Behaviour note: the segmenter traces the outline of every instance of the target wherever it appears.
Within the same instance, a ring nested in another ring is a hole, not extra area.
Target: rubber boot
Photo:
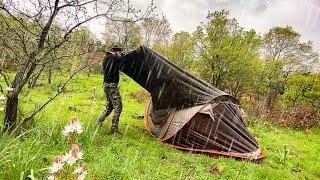
[[[121,133],[118,129],[118,126],[112,126],[111,129],[111,134],[116,134],[114,133],[118,134],[122,134]]]

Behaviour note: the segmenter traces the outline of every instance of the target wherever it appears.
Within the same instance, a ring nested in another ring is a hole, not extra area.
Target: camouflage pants
[[[122,110],[122,101],[117,84],[113,83],[104,83],[104,91],[106,95],[107,101],[108,101],[106,107],[104,111],[98,120],[101,124],[109,114],[114,110],[114,113],[112,119],[112,126],[118,126],[119,120],[120,115]]]

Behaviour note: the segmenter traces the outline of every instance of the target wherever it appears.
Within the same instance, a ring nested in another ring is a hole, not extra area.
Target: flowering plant
[[[75,143],[77,135],[81,134],[83,132],[83,128],[77,117],[72,117],[69,124],[63,128],[62,133],[63,135],[68,137],[68,143],[71,144]]]
[[[70,165],[73,165],[77,160],[81,160],[83,155],[83,154],[80,150],[78,145],[74,144],[72,144],[71,149],[68,153],[65,154],[65,156],[63,156],[63,161]]]
[[[87,174],[88,168],[89,167],[87,163],[83,163],[80,167],[80,162],[83,158],[83,154],[84,154],[80,149],[78,145],[73,143],[71,146],[70,150],[62,156],[59,155],[54,157],[52,166],[49,169],[50,176],[48,178],[49,180],[64,179],[70,179],[83,180]],[[83,132],[83,128],[80,122],[79,121],[76,117],[72,117],[69,124],[65,126],[62,132],[62,134],[68,137],[69,143],[74,142],[76,141],[76,137]],[[78,167],[74,170],[72,170],[73,165],[78,165]]]
[[[83,128],[81,124],[77,118],[78,117],[72,117],[70,122],[69,125],[65,126],[63,132],[62,130],[63,135],[67,136],[73,133],[81,134],[83,132]]]

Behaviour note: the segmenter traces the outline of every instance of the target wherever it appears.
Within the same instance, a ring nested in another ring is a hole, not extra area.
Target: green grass
[[[120,89],[123,100],[123,110],[120,121],[120,129],[124,134],[121,136],[109,134],[111,115],[106,121],[102,127],[97,130],[95,123],[100,114],[104,110],[105,99],[102,87],[102,75],[92,75],[91,77],[81,76],[69,84],[66,92],[62,94],[37,115],[34,122],[28,124],[29,131],[24,132],[20,137],[10,137],[5,135],[0,138],[0,179],[25,179],[33,170],[36,177],[41,179],[49,175],[46,168],[50,166],[55,155],[64,154],[69,148],[61,131],[72,116],[77,116],[86,128],[78,140],[80,147],[84,152],[84,161],[89,164],[89,170],[88,179],[139,179],[320,179],[320,132],[319,128],[314,128],[310,134],[300,130],[287,129],[264,123],[251,123],[248,128],[257,139],[267,157],[262,162],[252,162],[220,157],[214,158],[204,154],[197,154],[176,150],[157,140],[145,129],[143,120],[135,118],[144,112],[144,104],[133,97],[131,93],[143,91],[141,87],[127,77],[121,76]],[[34,88],[31,92],[22,96],[20,110],[23,114],[27,114],[35,107],[52,95],[58,83],[65,78],[56,77],[52,85]],[[97,87],[97,97],[95,101],[91,97],[93,87]],[[0,118],[4,119],[2,112]]]

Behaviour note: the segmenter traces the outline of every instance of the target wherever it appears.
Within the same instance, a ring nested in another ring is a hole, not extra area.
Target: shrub
[[[317,114],[317,110],[314,106],[305,104],[304,105],[300,104],[297,105],[286,110],[281,110],[273,111],[270,116],[271,116],[270,119],[275,122],[284,125],[285,127],[302,128],[309,128],[317,126],[320,126],[320,116],[318,112]]]

